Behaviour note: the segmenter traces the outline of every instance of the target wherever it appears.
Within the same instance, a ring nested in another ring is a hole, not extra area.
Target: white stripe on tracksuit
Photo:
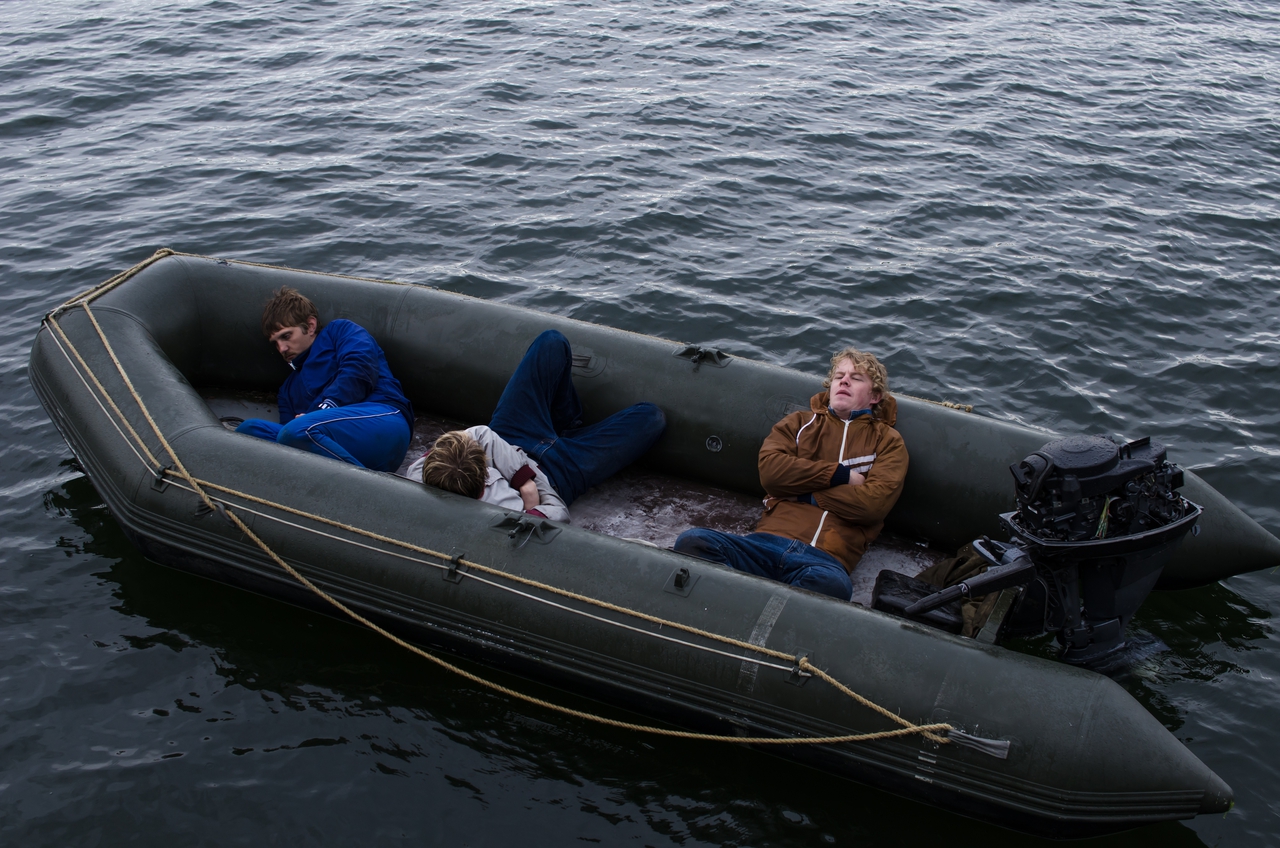
[[[327,454],[336,459],[346,461],[341,458],[315,439],[311,432],[313,429],[322,428],[328,424],[357,420],[385,417],[389,415],[398,415],[402,413],[392,407],[388,412],[366,415],[355,415],[338,418],[330,418],[325,421],[312,424],[305,428],[303,432],[311,442]]]

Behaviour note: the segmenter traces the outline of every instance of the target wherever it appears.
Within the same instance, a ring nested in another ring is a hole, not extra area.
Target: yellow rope
[[[664,627],[668,627],[773,658],[796,663],[796,656],[786,653],[618,605],[468,560],[459,558],[458,563],[481,572],[636,618]],[[201,479],[199,485],[236,497],[388,544],[447,562],[452,558],[447,554],[275,502]],[[803,657],[797,662],[800,670],[818,677],[839,689],[858,703],[905,727],[913,727],[911,723],[881,706],[846,688],[836,679]],[[941,737],[925,734],[935,741],[943,741]],[[179,476],[172,470],[167,470],[168,474]]]
[[[899,393],[895,393],[896,396],[903,397],[969,413],[973,412],[974,406],[971,404],[966,404],[948,401],[942,401]]]
[[[160,248],[150,257],[130,268],[117,274],[100,284],[67,301],[52,312],[50,316],[58,314],[74,306],[82,303],[86,304],[102,295],[131,278],[152,264],[163,258],[178,254],[170,248]]]
[[[124,425],[128,432],[141,448],[156,469],[161,468],[161,463],[157,460],[141,437],[135,430],[98,379],[96,375],[85,361],[56,320],[50,318],[46,320],[57,332],[103,396]]]
[[[181,256],[273,270],[281,270],[397,286],[418,285],[389,279],[328,272],[319,272],[279,265],[235,259],[225,259],[212,256],[176,251],[169,248],[160,248],[151,257],[72,298],[54,310],[50,315],[56,315],[74,306],[88,303],[123,283],[158,260],[170,256]],[[949,401],[942,401],[899,393],[894,393],[899,396],[969,413],[973,413],[974,405]],[[625,331],[631,334],[656,339],[668,344],[671,340],[657,337],[648,334]],[[452,291],[454,295],[476,299],[472,296]]]
[[[800,670],[823,680],[858,703],[902,726],[896,730],[838,736],[791,738],[726,736],[671,730],[615,720],[551,703],[487,680],[435,656],[380,627],[323,590],[283,560],[229,508],[220,510],[255,544],[294,579],[345,614],[406,649],[473,682],[531,704],[612,727],[679,738],[757,744],[823,744],[864,741],[918,734],[943,745],[950,740],[933,732],[952,730],[947,722],[918,726],[861,696],[801,656],[797,663]],[[88,303],[163,256],[173,254],[161,252],[127,272],[66,304],[82,306],[131,395],[174,465],[157,471],[184,479],[211,511],[219,507],[206,492],[207,488],[446,561],[450,559],[446,554],[273,502],[191,476],[163,434],[127,374]],[[797,661],[792,655],[616,605],[460,558],[466,567],[616,612],[779,659]],[[156,466],[160,465],[107,392],[51,313],[49,320],[132,435]]]

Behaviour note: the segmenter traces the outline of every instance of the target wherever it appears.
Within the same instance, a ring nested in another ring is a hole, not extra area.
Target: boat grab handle
[[[720,368],[726,367],[732,357],[716,348],[706,348],[696,345],[684,345],[676,350],[673,355],[676,357],[686,359],[694,363],[695,373],[703,363]]]
[[[549,521],[522,514],[520,515],[510,514],[505,516],[491,528],[496,531],[505,532],[508,537],[517,548],[522,547],[532,539],[541,544],[547,544],[563,530]]]

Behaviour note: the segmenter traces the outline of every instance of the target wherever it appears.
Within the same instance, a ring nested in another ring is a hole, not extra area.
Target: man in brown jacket
[[[909,457],[896,429],[896,402],[887,392],[887,371],[874,356],[851,347],[834,354],[824,391],[812,397],[809,411],[792,413],[775,425],[759,453],[760,479],[768,496],[755,532],[744,537],[698,527],[685,532],[676,541],[674,550],[849,601],[853,593],[849,574],[880,531],[885,517],[901,494]]]

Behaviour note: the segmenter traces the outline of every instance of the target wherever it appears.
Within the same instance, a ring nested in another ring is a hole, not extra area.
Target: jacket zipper
[[[810,543],[810,547],[817,547],[817,542],[829,511],[824,510],[820,519],[819,524]],[[847,430],[852,419],[844,421],[844,429],[842,433],[842,440],[838,456],[838,462],[842,462],[844,458],[843,455],[847,438]]]

